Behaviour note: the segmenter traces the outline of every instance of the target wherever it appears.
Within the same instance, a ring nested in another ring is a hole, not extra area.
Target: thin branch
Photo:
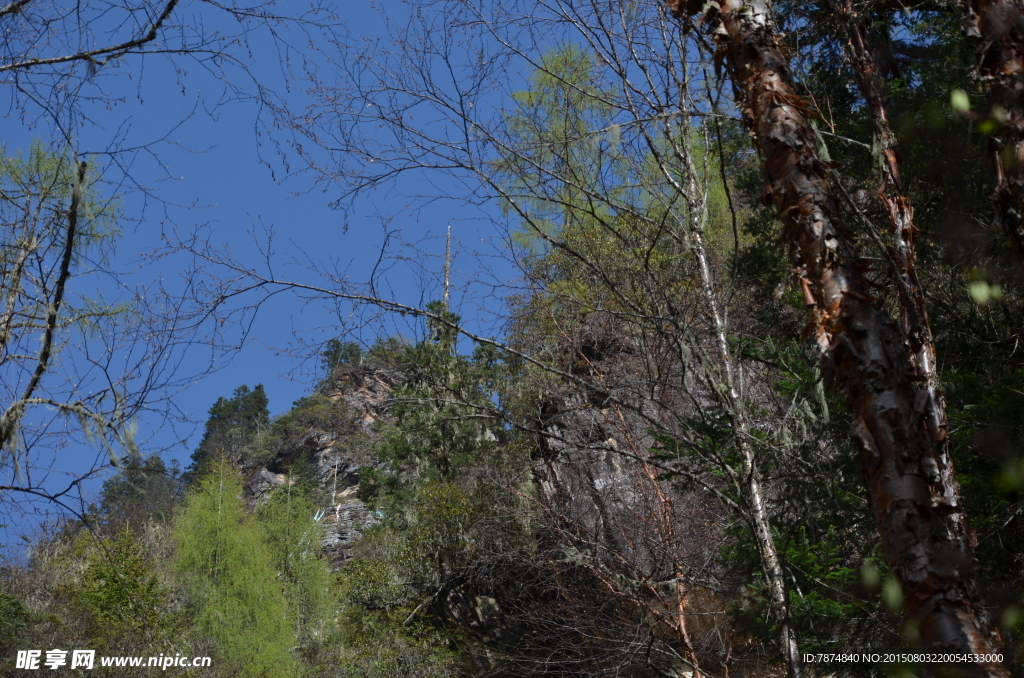
[[[169,0],[162,13],[152,25],[146,34],[136,39],[113,46],[56,57],[44,58],[35,58],[0,66],[0,72],[30,68],[43,65],[50,65],[84,60],[103,65],[111,58],[118,58],[131,50],[154,40],[163,24],[169,18],[179,0]],[[95,57],[109,55],[107,60],[99,61]]]

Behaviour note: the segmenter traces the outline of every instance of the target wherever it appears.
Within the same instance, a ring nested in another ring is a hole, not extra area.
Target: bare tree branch
[[[97,57],[106,56],[110,59],[123,56],[133,49],[139,47],[156,39],[161,28],[178,3],[178,0],[169,0],[161,13],[146,33],[132,40],[111,46],[54,57],[42,58],[34,58],[6,64],[0,64],[0,72],[25,69],[45,65],[51,65],[76,61],[86,61],[95,62],[101,65],[107,61],[98,62]],[[19,5],[28,4],[26,0]],[[0,11],[0,16],[7,12]]]

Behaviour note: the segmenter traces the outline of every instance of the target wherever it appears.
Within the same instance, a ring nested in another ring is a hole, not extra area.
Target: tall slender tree
[[[974,538],[964,513],[944,431],[932,427],[929,398],[913,378],[914,371],[897,325],[871,298],[864,265],[840,216],[840,209],[832,189],[829,163],[818,155],[818,141],[807,103],[798,90],[766,0],[713,2],[666,0],[671,11],[683,18],[702,17],[702,26],[713,38],[719,59],[732,82],[736,101],[761,153],[764,175],[763,201],[774,206],[784,222],[783,237],[794,273],[802,285],[812,315],[810,329],[817,341],[827,371],[842,392],[854,422],[851,431],[881,538],[883,555],[903,587],[903,604],[928,650],[990,656],[998,650],[999,638],[986,621],[975,578]],[[988,661],[951,665],[964,675],[1008,676],[1002,665]],[[937,672],[937,665],[926,665],[926,670]]]
[[[242,478],[226,461],[214,461],[186,502],[175,521],[174,534],[177,550],[174,567],[182,580],[191,583],[191,613],[194,619],[193,629],[200,641],[212,642],[222,662],[238,675],[261,677],[295,675],[297,668],[291,650],[293,643],[293,620],[278,578],[278,566],[263,529],[246,511],[242,493]]]
[[[900,301],[900,326],[911,353],[911,362],[917,377],[925,383],[929,399],[930,421],[934,436],[945,436],[945,405],[938,386],[935,351],[924,292],[917,273],[916,229],[914,223],[914,210],[909,196],[904,188],[900,167],[901,162],[896,135],[890,122],[883,78],[869,44],[867,23],[851,0],[831,0],[827,5],[836,9],[847,35],[845,47],[860,92],[867,104],[872,125],[874,145],[877,149],[881,178],[878,195],[888,217],[894,245],[889,252],[895,269]]]

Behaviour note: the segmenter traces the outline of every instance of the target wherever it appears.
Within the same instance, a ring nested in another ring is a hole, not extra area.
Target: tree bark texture
[[[750,443],[751,437],[746,411],[737,387],[737,372],[729,347],[724,316],[719,309],[702,235],[703,223],[691,231],[692,246],[698,260],[704,295],[713,320],[718,340],[718,348],[726,383],[727,393],[722,394],[727,402],[737,448],[741,456],[743,489],[742,499],[747,512],[747,519],[757,545],[762,571],[766,579],[771,606],[778,625],[779,641],[786,664],[788,678],[803,678],[804,670],[797,637],[793,624],[788,592],[785,585],[785,574],[776,546],[770,523],[769,510],[761,483],[754,451]],[[691,185],[691,194],[696,194],[696,187]],[[696,176],[696,172],[691,169],[690,176]]]
[[[988,109],[980,113],[990,117],[999,125],[992,138],[997,176],[995,199],[997,206],[997,219],[1008,233],[1018,254],[1024,256],[1024,6],[1020,0],[962,0],[965,12],[965,31],[968,36],[981,40],[978,47],[979,57],[976,73],[978,81],[988,92]]]
[[[809,330],[816,336],[826,371],[844,395],[853,420],[851,432],[881,539],[883,555],[902,586],[904,605],[927,651],[988,655],[999,651],[998,634],[987,625],[975,577],[974,536],[967,525],[944,437],[929,424],[928,393],[919,387],[898,327],[870,298],[864,267],[840,219],[838,205],[832,194],[829,164],[819,159],[810,110],[797,91],[766,0],[665,0],[677,16],[696,17],[716,42],[716,63],[724,67],[732,81],[738,106],[755,138],[764,165],[764,203],[774,205],[784,222],[783,240],[787,245],[792,266],[810,298],[812,318]],[[924,664],[923,669],[934,675],[945,669],[966,676],[1009,676],[999,663]]]
[[[948,457],[948,431],[945,412],[945,400],[939,387],[936,366],[936,356],[924,291],[917,274],[915,237],[917,233],[913,220],[913,206],[903,187],[900,172],[900,157],[897,147],[897,139],[888,119],[884,83],[868,43],[867,27],[857,11],[852,0],[840,0],[835,6],[848,34],[846,50],[852,64],[858,87],[867,104],[874,127],[875,146],[878,150],[882,180],[878,190],[878,196],[887,213],[893,238],[893,247],[888,248],[888,253],[895,266],[899,288],[901,329],[908,347],[915,378],[921,382],[927,394],[927,421],[933,439],[944,447],[943,455]],[[946,463],[945,468],[951,470],[953,465]]]
[[[762,565],[762,570],[767,579],[769,595],[779,628],[779,641],[786,664],[788,678],[801,678],[804,674],[803,660],[801,656],[792,617],[788,593],[785,586],[785,573],[777,551],[768,516],[768,510],[755,461],[753,451],[747,441],[742,441],[740,445],[742,465],[746,494],[745,500],[750,512],[750,520]]]

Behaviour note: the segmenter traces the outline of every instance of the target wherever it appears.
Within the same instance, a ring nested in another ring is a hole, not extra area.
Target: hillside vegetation
[[[1024,349],[1024,269],[1014,243],[1013,107],[986,99],[991,82],[970,76],[976,47],[960,30],[960,11],[945,3],[775,3],[775,21],[758,23],[762,4],[677,3],[675,17],[660,3],[623,3],[615,29],[596,3],[589,14],[562,7],[564,42],[531,56],[527,80],[485,121],[467,106],[443,105],[430,86],[437,71],[404,61],[440,48],[443,37],[479,30],[468,3],[453,3],[448,14],[418,15],[419,47],[357,62],[379,77],[379,89],[365,93],[363,75],[312,92],[343,123],[325,179],[348,196],[412,168],[474,177],[471,201],[493,202],[509,230],[507,248],[522,277],[500,302],[508,313],[498,337],[475,336],[450,301],[446,256],[443,297],[416,309],[373,296],[375,308],[412,314],[421,325],[418,341],[380,333],[338,336],[321,346],[319,380],[289,410],[273,415],[263,385],[243,384],[214,403],[187,469],[171,466],[81,415],[119,462],[91,507],[81,515],[53,522],[0,572],[0,643],[5,657],[23,648],[92,648],[101,654],[210,656],[204,676],[252,678],[630,677],[1024,676]],[[944,652],[965,647],[996,648],[1003,658],[924,666],[914,660],[814,662],[812,656]],[[404,97],[440,107],[463,123],[465,147],[408,116]],[[216,304],[246,285],[277,284],[235,267]],[[68,203],[84,194],[85,166],[78,179],[51,170]],[[497,19],[488,28],[512,53],[523,48]],[[135,676],[128,668],[99,667],[82,675]],[[37,148],[36,164],[60,160]],[[30,305],[40,319],[56,305]],[[8,160],[7,181],[25,164]],[[170,667],[167,676],[200,674]],[[340,301],[359,296],[339,286]]]

